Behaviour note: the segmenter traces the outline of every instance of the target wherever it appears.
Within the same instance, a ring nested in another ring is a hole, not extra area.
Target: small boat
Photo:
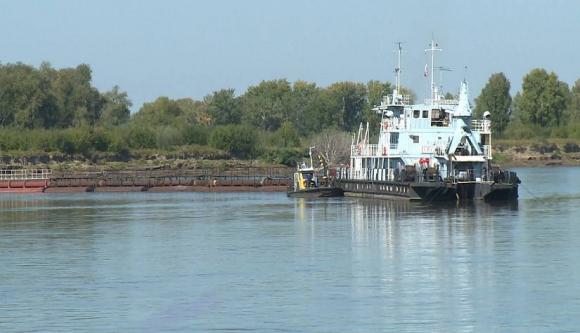
[[[317,169],[313,168],[312,155],[312,150],[316,147],[310,147],[309,151],[310,159],[310,167],[303,163],[298,166],[296,171],[293,175],[293,182],[289,187],[287,193],[288,197],[318,198],[323,197],[339,197],[343,196],[343,191],[341,188],[334,186],[332,180],[329,176],[327,165],[322,156],[319,156],[321,161],[321,168]]]

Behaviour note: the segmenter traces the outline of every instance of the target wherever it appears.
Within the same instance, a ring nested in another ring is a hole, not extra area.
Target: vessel
[[[44,192],[49,185],[52,171],[47,169],[2,169],[0,172],[0,193],[29,193]]]
[[[432,201],[473,200],[515,200],[518,196],[518,185],[520,181],[515,172],[505,170],[493,163],[492,146],[492,125],[489,112],[484,112],[482,119],[474,119],[469,101],[468,83],[465,79],[461,82],[459,96],[451,99],[442,98],[434,82],[434,71],[430,70],[431,96],[421,104],[411,104],[409,96],[403,95],[401,88],[401,46],[399,42],[398,53],[398,64],[396,68],[396,86],[391,95],[385,96],[380,104],[372,109],[381,115],[378,143],[369,143],[369,124],[360,126],[352,141],[349,166],[337,169],[336,186],[341,188],[346,196],[353,196]],[[431,41],[430,48],[424,51],[431,53],[431,69],[434,69],[435,53],[441,50],[435,41]]]
[[[314,167],[312,156],[312,152],[315,147],[309,147],[310,166],[304,162],[298,165],[296,170],[293,175],[293,179],[292,184],[288,187],[287,196],[292,197],[317,198],[324,197],[338,197],[343,196],[343,192],[342,188],[334,186],[333,180],[330,176],[328,166],[322,155],[319,155],[320,165],[319,169]]]

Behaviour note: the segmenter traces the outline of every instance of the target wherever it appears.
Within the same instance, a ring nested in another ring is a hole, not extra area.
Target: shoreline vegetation
[[[378,128],[381,118],[372,111],[373,106],[379,104],[383,96],[392,93],[392,83],[373,80],[365,83],[345,81],[322,87],[310,82],[298,81],[292,83],[284,79],[263,81],[238,96],[233,89],[221,89],[199,100],[189,98],[173,99],[162,97],[144,104],[136,113],[129,112],[132,104],[127,93],[116,86],[109,91],[101,92],[92,85],[92,70],[86,63],[73,68],[54,69],[48,62],[36,67],[20,63],[0,65],[0,160],[3,168],[49,168],[60,171],[79,171],[219,168],[224,170],[242,166],[293,166],[307,157],[308,147],[316,146],[315,153],[332,166],[348,163],[352,133],[358,129],[360,122],[369,123],[371,128]],[[535,166],[580,166],[580,79],[571,87],[543,69],[533,69],[523,78],[520,91],[512,98],[509,92],[511,85],[503,73],[493,73],[475,101],[474,118],[480,118],[486,110],[490,112],[494,134],[493,144],[494,162],[506,167]],[[415,93],[405,87],[403,93],[416,100]],[[446,92],[445,98],[454,98],[454,92]]]

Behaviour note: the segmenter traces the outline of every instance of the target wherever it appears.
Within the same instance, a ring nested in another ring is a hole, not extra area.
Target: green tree
[[[251,125],[264,130],[273,131],[279,128],[283,121],[292,119],[289,100],[290,98],[291,88],[290,84],[286,79],[282,80],[262,81],[259,85],[250,87],[242,97],[242,115],[244,122]]]
[[[524,124],[529,124],[545,126],[560,126],[563,122],[569,96],[569,91],[567,85],[563,82],[559,81],[557,75],[553,72],[548,74],[544,69],[534,69],[528,74],[523,79],[522,91],[514,104],[521,119]]]
[[[325,111],[321,110],[319,102],[321,91],[316,85],[316,84],[303,81],[297,81],[293,84],[289,107],[292,111],[290,121],[303,136],[317,129],[314,123],[320,121],[320,113]]]
[[[338,114],[338,118],[339,126],[344,130],[351,131],[359,125],[363,118],[363,111],[367,103],[367,92],[365,84],[350,82],[339,82],[333,84],[326,89],[329,93],[335,113]]]
[[[56,112],[56,105],[54,97],[50,91],[50,80],[33,67],[19,63],[17,64],[0,65],[0,126],[16,126],[26,128],[48,127],[51,126],[51,120]]]
[[[388,82],[383,82],[372,80],[367,83],[367,106],[366,104],[363,111],[362,122],[369,122],[371,128],[377,128],[380,126],[380,122],[381,116],[376,112],[371,110],[376,106],[381,104],[383,97],[392,94],[392,85]]]
[[[107,126],[117,126],[126,123],[130,117],[130,108],[132,104],[128,97],[126,92],[122,92],[118,86],[114,86],[112,90],[103,94],[104,101],[105,101],[100,121],[103,124]]]
[[[217,125],[234,124],[238,124],[241,120],[241,113],[239,100],[235,97],[235,93],[234,89],[222,89],[205,98],[204,101],[207,105],[207,113],[212,119],[213,124]]]
[[[75,68],[67,68],[58,70],[52,83],[52,91],[55,96],[59,112],[55,126],[63,127],[89,125],[94,125],[100,118],[102,107],[105,101],[96,88],[91,85],[92,73],[91,67],[85,64],[81,64]]]
[[[568,109],[569,109],[568,113],[570,118],[573,122],[580,122],[580,79],[575,82],[575,83],[571,90],[570,97],[570,101]]]
[[[481,118],[486,110],[491,113],[492,126],[494,130],[501,134],[505,129],[509,123],[510,119],[512,99],[509,92],[510,90],[510,83],[503,73],[496,73],[491,75],[487,83],[476,100],[476,106],[474,112],[475,117]]]
[[[207,105],[203,102],[195,100],[191,98],[183,98],[175,101],[180,108],[182,112],[176,121],[181,125],[185,125],[192,126],[197,124],[210,125],[212,120],[207,111]]]
[[[330,127],[338,127],[339,117],[337,111],[340,105],[334,102],[334,100],[328,90],[324,89],[317,89],[317,92],[311,96],[312,98],[309,102],[309,106],[303,109],[304,113],[300,115],[298,126],[301,133],[306,134],[316,133],[325,128]]]
[[[290,121],[285,121],[281,126],[274,134],[274,140],[277,146],[284,147],[295,147],[300,145],[300,137],[298,132]]]
[[[179,103],[176,101],[163,96],[158,98],[153,102],[144,104],[140,110],[133,116],[135,122],[153,126],[166,125],[176,125],[180,123],[179,118],[183,116],[184,112]]]

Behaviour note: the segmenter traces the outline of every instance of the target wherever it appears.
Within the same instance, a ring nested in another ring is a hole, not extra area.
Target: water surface
[[[97,193],[0,196],[0,332],[203,332],[207,331],[312,332],[575,332],[580,325],[580,168],[541,168],[517,170],[524,183],[517,204],[503,205],[474,204],[437,207],[411,203],[341,198],[321,200],[288,199],[283,193]]]

